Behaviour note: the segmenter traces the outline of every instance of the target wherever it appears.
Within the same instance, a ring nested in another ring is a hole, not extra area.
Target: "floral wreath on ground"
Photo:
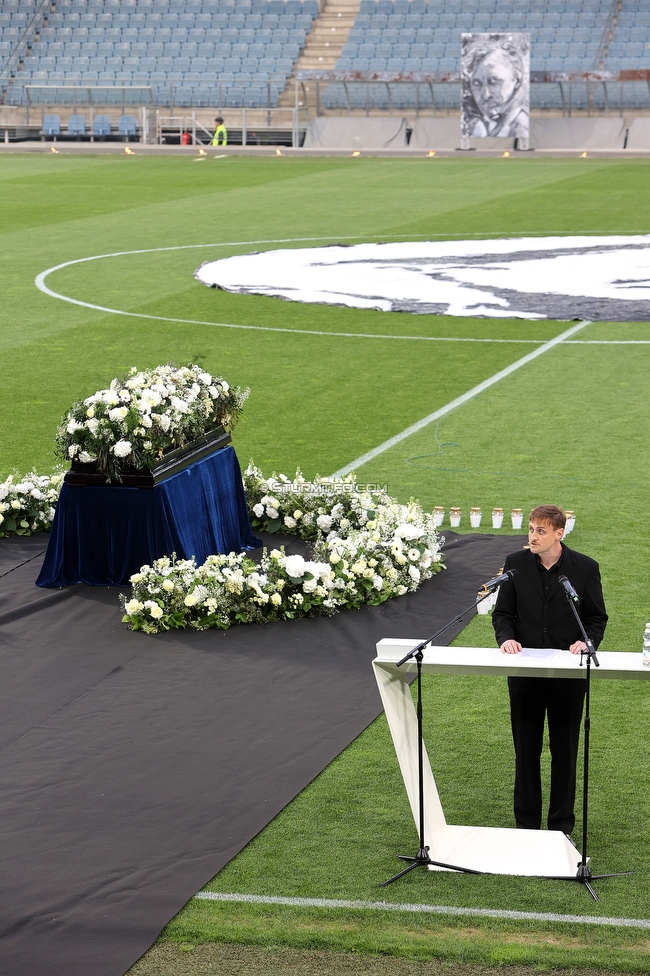
[[[443,568],[442,541],[435,528],[433,515],[425,512],[415,499],[402,505],[381,489],[357,484],[354,474],[342,479],[318,478],[309,482],[298,472],[293,480],[284,475],[267,478],[251,463],[243,474],[253,529],[299,536],[311,544],[312,558],[286,553],[284,548],[264,550],[259,564],[244,553],[211,556],[199,567],[194,560],[179,560],[173,555],[155,561],[132,576],[132,597],[122,594],[123,621],[134,630],[155,633],[173,628],[226,629],[236,623],[260,623],[318,615],[330,615],[342,608],[356,608],[364,604],[378,605],[391,598],[413,591]]]
[[[230,432],[236,424],[250,390],[232,387],[222,378],[213,376],[201,367],[191,363],[185,366],[169,364],[142,371],[133,366],[126,377],[113,379],[109,387],[73,404],[57,431],[56,438],[57,452],[64,460],[94,465],[110,480],[120,481],[122,472],[154,467],[170,449],[186,447],[219,425]]]
[[[16,535],[26,536],[36,532],[50,529],[64,476],[64,471],[56,472],[50,475],[40,475],[32,471],[23,476],[10,475],[6,480],[0,483],[0,538]]]

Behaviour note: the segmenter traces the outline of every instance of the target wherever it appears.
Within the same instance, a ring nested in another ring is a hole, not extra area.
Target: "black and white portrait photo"
[[[461,120],[461,134],[465,139],[481,137],[501,137],[527,140],[529,135],[529,105],[530,37],[529,33],[512,33],[504,34],[462,34],[461,67],[462,101]]]

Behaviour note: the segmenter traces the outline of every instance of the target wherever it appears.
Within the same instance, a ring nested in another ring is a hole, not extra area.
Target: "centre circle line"
[[[545,340],[529,339],[505,339],[462,337],[449,337],[354,333],[334,331],[258,326],[189,319],[126,311],[79,300],[57,292],[45,285],[46,279],[55,272],[75,265],[114,257],[192,249],[223,247],[254,246],[258,245],[341,240],[363,240],[364,236],[349,236],[275,239],[184,245],[120,251],[74,259],[51,267],[40,273],[35,279],[35,285],[43,294],[76,305],[105,313],[150,320],[184,324],[190,324],[242,330],[353,338],[385,339],[415,341],[456,342],[543,345]]]

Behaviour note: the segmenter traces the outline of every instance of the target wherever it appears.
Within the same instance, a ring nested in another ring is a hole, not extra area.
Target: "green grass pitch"
[[[234,445],[244,463],[251,457],[265,470],[329,474],[465,392],[536,347],[513,343],[426,342],[370,338],[375,335],[548,340],[568,328],[566,323],[420,316],[302,305],[212,291],[195,282],[191,273],[203,261],[250,250],[315,243],[565,234],[646,233],[650,226],[649,163],[640,160],[554,159],[211,159],[65,155],[0,156],[0,230],[2,245],[0,479],[14,470],[53,468],[53,431],[68,406],[130,367],[192,359],[252,390]],[[590,345],[589,340],[650,339],[648,324],[598,324],[580,331],[577,343],[556,348],[358,470],[360,480],[385,482],[397,498],[419,497],[423,505],[528,507],[545,500],[576,509],[579,519],[570,544],[599,558],[610,617],[604,648],[637,651],[648,614],[646,510],[648,503],[649,345]],[[379,901],[377,883],[395,870],[394,853],[413,849],[417,840],[385,722],[381,717],[210,884],[214,890]],[[162,938],[175,943],[225,941],[322,948],[482,964],[520,964],[648,971],[648,935],[635,930],[397,915],[192,902],[166,928]],[[412,873],[389,893],[390,901],[650,918],[649,698],[645,684],[605,682],[594,688],[592,850],[595,870],[635,870],[634,876],[600,883],[597,907],[578,886],[550,882]],[[437,717],[427,735],[449,820],[509,826],[512,762],[505,688],[497,679],[433,678],[427,681],[428,713]],[[35,288],[34,278],[49,268],[87,257],[137,251],[71,265],[47,277],[49,288],[80,301],[146,317],[111,314],[52,298]],[[490,622],[477,617],[461,636],[462,643],[491,644]],[[226,323],[292,331],[265,331],[225,328]]]

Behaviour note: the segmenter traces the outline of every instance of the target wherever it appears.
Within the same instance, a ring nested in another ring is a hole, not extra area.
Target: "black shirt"
[[[560,556],[556,563],[548,569],[546,569],[537,554],[536,558],[543,590],[546,604],[556,592],[559,586],[559,581],[560,570],[564,557],[564,549],[563,547]]]

